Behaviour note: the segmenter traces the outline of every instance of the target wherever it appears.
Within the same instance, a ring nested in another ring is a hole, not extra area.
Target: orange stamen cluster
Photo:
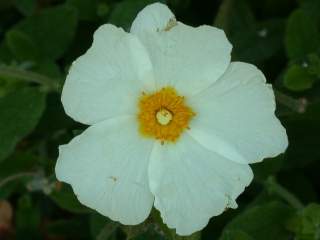
[[[195,114],[190,107],[186,106],[184,97],[178,95],[174,89],[170,87],[166,87],[154,93],[149,94],[143,93],[139,101],[139,111],[138,115],[139,127],[140,132],[145,136],[154,138],[159,140],[163,143],[167,141],[173,142],[177,140],[184,130],[189,128],[189,123],[191,119]]]

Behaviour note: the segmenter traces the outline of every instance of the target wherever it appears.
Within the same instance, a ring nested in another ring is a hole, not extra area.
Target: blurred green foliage
[[[167,239],[274,240],[282,239],[311,240],[320,239],[320,177],[320,83],[320,0],[218,0],[214,1],[178,0],[164,0],[176,14],[179,20],[191,25],[210,24],[224,29],[233,46],[233,60],[249,62],[259,66],[273,85],[278,105],[277,114],[288,131],[290,146],[285,154],[252,166],[255,174],[254,183],[239,197],[239,209],[229,210],[220,216],[213,218],[202,232],[189,237],[178,237],[160,222],[158,213],[154,210],[149,219],[141,225],[131,227],[119,225],[80,204],[69,186],[56,181],[54,170],[58,146],[67,142],[86,127],[74,122],[65,115],[60,100],[60,90],[69,67],[74,59],[84,53],[91,43],[94,30],[103,23],[110,22],[127,30],[135,16],[142,8],[155,0],[0,0],[0,202],[10,203],[13,213],[13,218],[4,223],[3,217],[4,207],[0,203],[0,239],[105,239],[163,240]]]

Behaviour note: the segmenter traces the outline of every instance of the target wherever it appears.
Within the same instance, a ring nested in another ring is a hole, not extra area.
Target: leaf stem
[[[16,78],[14,79],[23,80],[29,82],[37,83],[41,85],[47,90],[51,91],[60,92],[61,87],[59,83],[56,79],[52,79],[44,75],[29,71],[20,69],[15,67],[5,66],[0,66],[0,76],[3,77]]]
[[[158,233],[160,233],[166,237],[167,239],[172,240],[200,240],[201,238],[201,233],[200,231],[196,232],[189,236],[180,236],[176,234],[175,230],[171,229],[168,228],[167,225],[164,224],[160,214],[159,211],[154,208],[153,208],[151,212],[151,221],[159,227]]]
[[[287,202],[294,208],[296,209],[300,209],[304,208],[304,206],[299,199],[290,192],[285,188],[278,183],[276,181],[274,177],[269,177],[266,182],[266,187],[269,192],[277,194],[279,196]]]
[[[27,177],[32,177],[38,174],[35,172],[21,172],[23,173],[18,173],[10,176],[6,178],[1,181],[0,182],[0,188],[4,187],[7,184],[12,181],[16,180],[20,178]]]
[[[306,110],[308,103],[306,99],[305,98],[301,98],[297,99],[291,97],[277,90],[274,90],[275,96],[277,101],[281,104],[296,112],[300,113],[304,113]]]
[[[119,226],[119,224],[115,222],[110,222],[106,224],[102,229],[96,238],[96,240],[107,240],[111,238],[111,237],[117,229]]]

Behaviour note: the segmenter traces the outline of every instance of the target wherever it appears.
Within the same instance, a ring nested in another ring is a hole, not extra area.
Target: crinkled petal
[[[75,138],[67,145],[60,146],[59,153],[59,157],[56,166],[56,175],[59,180],[71,184],[75,193],[80,201],[85,205],[114,220],[128,225],[142,223],[147,217],[152,207],[154,198],[149,189],[147,171],[151,151],[154,141],[146,140],[138,136],[135,119],[131,117],[123,117],[108,120],[90,127],[83,133]]]
[[[230,55],[232,47],[228,41],[223,31],[214,27],[205,25],[196,28],[185,25],[183,23],[177,22],[175,26],[173,23],[170,29],[162,31],[142,31],[138,35],[148,52],[152,63],[154,67],[156,82],[158,88],[169,86],[176,88],[183,96],[191,96],[206,88],[220,78],[227,68],[230,62]]]
[[[186,133],[175,144],[155,145],[151,155],[149,170],[149,180],[150,188],[155,197],[155,207],[160,211],[164,222],[171,228],[175,228],[179,235],[189,235],[205,227],[211,217],[221,214],[227,208],[237,208],[235,200],[238,196],[251,181],[253,177],[250,167],[246,164],[239,164],[231,161],[205,148]]]
[[[102,121],[111,117],[123,115],[136,111],[136,101],[142,89],[147,90],[154,87],[154,83],[151,62],[145,49],[136,36],[132,34],[126,33],[123,30],[112,25],[107,24],[102,26],[95,32],[92,46],[86,53],[75,61],[72,65],[64,86],[62,94],[62,100],[66,113],[77,121],[87,124],[93,124]]]
[[[145,31],[149,31],[153,32],[162,31],[170,27],[170,23],[174,23],[175,21],[175,17],[174,15],[168,7],[164,4],[159,3],[155,3],[147,6],[141,11],[140,11],[132,24],[130,31],[130,32],[135,34],[138,35],[144,32]]]
[[[270,157],[274,157],[286,150],[288,143],[286,132],[280,122],[275,115],[275,103],[274,94],[271,85],[267,84],[264,75],[255,66],[239,62],[236,62],[231,64],[225,74],[214,84],[211,87],[190,99],[190,103],[199,116],[193,119],[189,133],[200,143],[209,149],[218,153],[231,160],[242,163],[252,163],[261,161],[265,158]]]

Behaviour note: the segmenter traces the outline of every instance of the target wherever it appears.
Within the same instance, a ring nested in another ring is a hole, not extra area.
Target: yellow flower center
[[[177,140],[180,136],[184,130],[189,128],[189,123],[192,118],[195,114],[191,108],[185,104],[185,98],[178,95],[174,88],[170,87],[165,87],[158,91],[150,94],[143,93],[139,100],[139,111],[138,115],[139,129],[142,134],[147,137],[152,137],[159,140],[163,143],[166,141],[173,142]]]

